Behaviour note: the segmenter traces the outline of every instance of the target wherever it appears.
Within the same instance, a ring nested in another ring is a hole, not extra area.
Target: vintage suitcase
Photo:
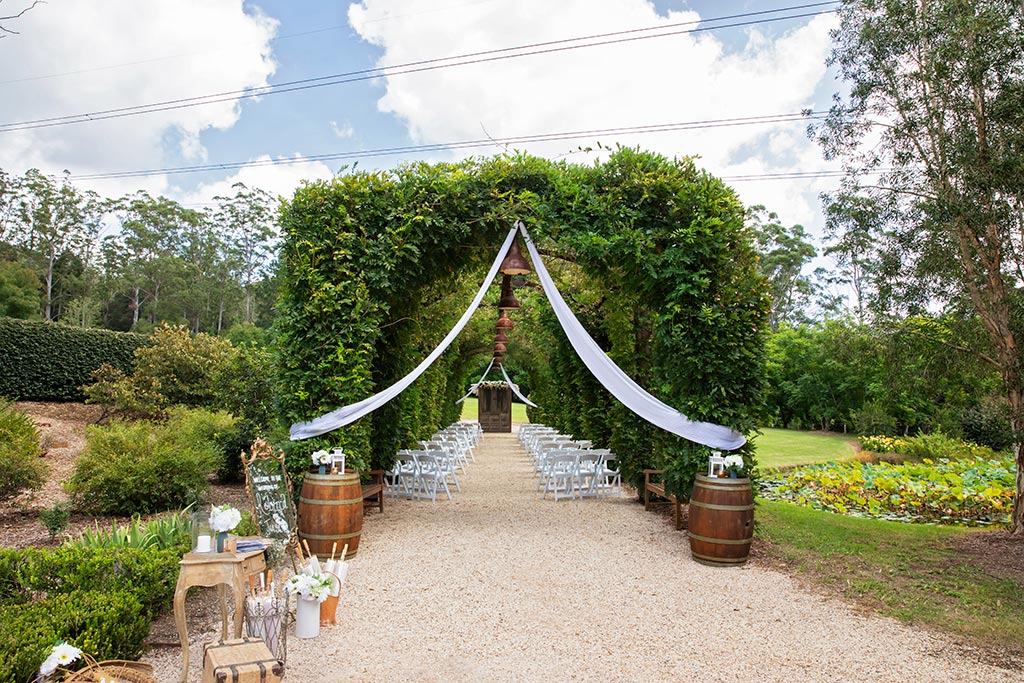
[[[284,675],[284,664],[275,658],[262,638],[246,638],[209,643],[205,646],[204,663],[202,683],[279,683]]]

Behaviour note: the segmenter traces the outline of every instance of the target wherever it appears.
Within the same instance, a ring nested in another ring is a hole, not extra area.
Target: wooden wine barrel
[[[753,532],[754,506],[750,478],[714,478],[698,474],[690,497],[688,520],[688,529],[692,556],[694,560],[703,564],[718,566],[738,565],[748,561]]]
[[[336,542],[339,558],[344,545],[348,544],[347,557],[355,556],[359,545],[363,515],[362,490],[358,474],[350,472],[340,475],[307,473],[301,489],[298,508],[298,538],[307,542],[311,552],[321,559],[328,559]]]

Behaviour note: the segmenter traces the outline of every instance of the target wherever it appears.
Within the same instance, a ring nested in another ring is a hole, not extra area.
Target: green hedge
[[[30,680],[57,640],[65,640],[100,659],[120,658],[133,660],[140,654],[153,616],[171,605],[182,548],[163,550],[130,548],[104,549],[73,546],[62,546],[53,550],[27,549],[0,549],[0,683],[21,683]]]
[[[0,395],[16,400],[79,401],[83,399],[81,387],[92,382],[91,373],[105,362],[130,374],[134,365],[134,350],[152,341],[144,335],[74,327],[52,323],[0,318],[0,357],[5,361],[0,367]]]

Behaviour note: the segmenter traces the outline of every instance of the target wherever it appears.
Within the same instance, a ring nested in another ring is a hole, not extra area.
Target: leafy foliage
[[[1015,470],[1012,457],[1006,455],[996,458],[924,459],[919,463],[830,463],[802,467],[786,474],[778,481],[766,482],[761,489],[761,495],[770,499],[788,501],[820,510],[890,519],[955,523],[1004,523],[1008,521],[1015,494]]]
[[[112,549],[122,547],[128,547],[140,549],[152,548],[161,549],[175,549],[190,545],[191,521],[186,510],[151,519],[145,522],[136,516],[126,527],[113,522],[109,530],[101,529],[97,523],[95,530],[87,529],[66,545],[100,549]]]
[[[607,161],[586,168],[522,155],[469,160],[456,164],[415,164],[385,173],[351,173],[303,187],[283,209],[282,293],[278,321],[280,403],[287,420],[302,421],[362,399],[402,377],[440,340],[460,313],[480,274],[515,218],[525,220],[535,241],[560,264],[553,273],[580,319],[627,373],[658,397],[696,419],[720,422],[749,433],[758,424],[763,399],[762,366],[769,303],[741,206],[730,190],[686,159],[674,160],[630,149],[618,149]],[[695,472],[706,467],[707,451],[659,432],[610,399],[574,358],[552,317],[528,312],[546,307],[542,296],[528,298],[519,314],[529,340],[520,352],[511,344],[509,359],[528,368],[533,398],[543,407],[532,417],[614,449],[633,480],[643,467],[664,463],[679,468],[678,490],[687,490]],[[454,419],[467,373],[490,349],[493,324],[476,327],[479,336],[464,343],[409,390],[370,417],[289,450],[290,469],[302,471],[310,450],[336,445],[376,466],[389,466],[396,449]]]
[[[91,382],[91,374],[106,363],[125,373],[132,372],[135,350],[149,343],[145,336],[101,330],[89,330],[58,324],[0,318],[0,355],[5,361],[0,365],[0,394],[17,400],[64,401],[77,401],[83,398],[81,387]]]
[[[929,434],[924,434],[913,437],[894,437],[880,436],[858,437],[863,449],[877,453],[895,453],[918,459],[933,458],[995,458],[997,454],[989,447],[951,438],[940,432]]]
[[[0,503],[5,503],[26,491],[38,489],[45,480],[46,468],[41,459],[42,451],[38,432],[30,417],[15,409],[8,401],[0,399]]]
[[[234,430],[235,418],[224,412],[215,413],[200,409],[174,408],[165,424],[142,420],[129,423],[116,421],[107,426],[94,425],[87,429],[85,447],[66,486],[77,509],[104,514],[130,515],[182,508],[201,500],[208,488],[207,474],[221,466],[223,457],[219,441]]]

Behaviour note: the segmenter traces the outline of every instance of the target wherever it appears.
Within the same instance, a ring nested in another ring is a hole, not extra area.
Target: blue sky
[[[824,110],[837,83],[823,65],[834,16],[825,15],[450,68],[109,120],[27,130],[0,130],[0,168],[17,173],[34,166],[52,174],[68,169],[73,176],[210,164],[245,162],[465,140],[795,112],[806,107]],[[189,97],[491,49],[696,20],[803,4],[795,0],[656,2],[637,0],[366,0],[362,2],[199,0],[48,0],[13,25],[21,34],[0,40],[0,125]],[[705,167],[722,177],[829,169],[799,121],[780,124],[592,137],[513,146],[539,155],[587,163],[594,157],[577,148],[598,143],[638,145],[670,156],[699,154]],[[258,165],[197,173],[75,181],[111,197],[142,188],[200,207],[238,180],[287,196],[300,180],[330,177],[341,161],[276,166]],[[798,181],[733,180],[744,202],[765,204],[788,223],[801,223],[820,234],[818,195],[837,181],[822,178]],[[500,152],[502,145],[473,149],[358,158],[359,168],[386,168],[412,159],[443,160]],[[830,6],[790,11],[796,13],[830,10]]]

